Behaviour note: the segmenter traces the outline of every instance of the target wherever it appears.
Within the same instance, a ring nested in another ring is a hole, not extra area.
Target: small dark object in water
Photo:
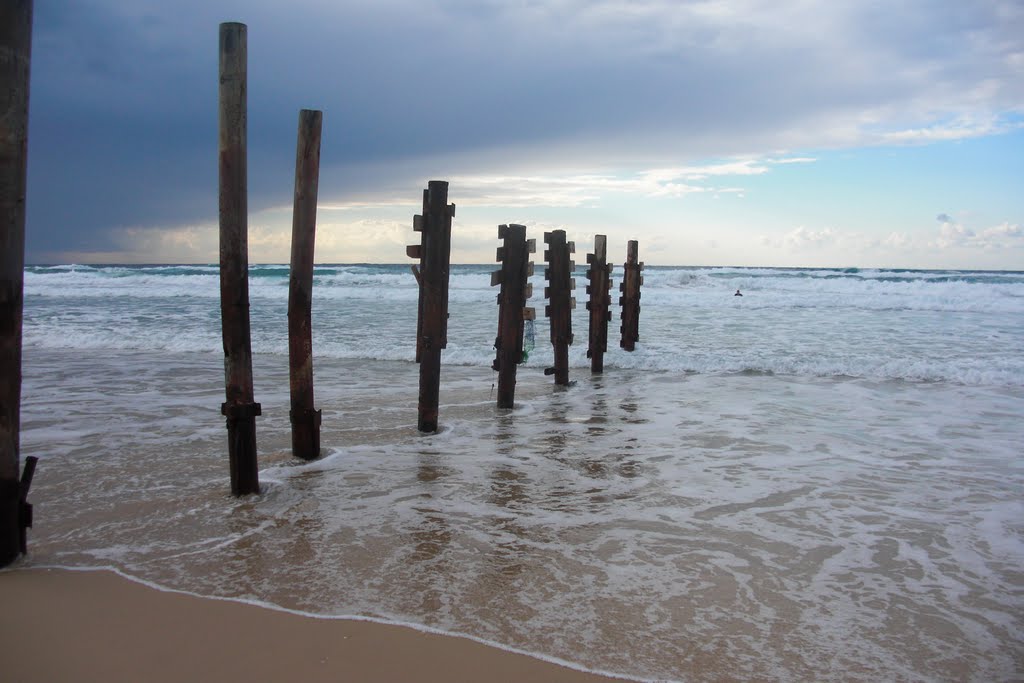
[[[743,296],[740,291],[741,290],[737,289],[734,295],[735,296]]]

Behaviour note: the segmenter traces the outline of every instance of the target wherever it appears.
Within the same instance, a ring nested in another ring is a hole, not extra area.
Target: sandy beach
[[[612,680],[460,638],[422,632],[409,628],[362,621],[314,618],[231,601],[209,599],[155,589],[107,571],[29,569],[0,572],[0,632],[3,644],[4,680],[14,683],[77,681],[148,681],[153,683],[191,681],[419,681],[423,682],[530,681],[569,683]]]

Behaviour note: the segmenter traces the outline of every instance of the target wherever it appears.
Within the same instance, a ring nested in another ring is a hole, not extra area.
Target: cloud
[[[56,244],[47,250],[38,252],[39,262],[52,263],[117,263],[124,264],[153,263],[153,254],[161,254],[165,263],[205,263],[217,261],[219,232],[217,225],[188,225],[177,227],[133,227],[110,230],[102,248],[78,249]]]
[[[771,160],[770,163],[775,164],[795,164],[812,163],[818,160],[812,157],[790,157],[788,158],[780,158]]]
[[[1003,250],[1024,248],[1024,229],[1018,224],[1013,224],[1006,222],[980,230],[975,230],[958,223],[945,214],[939,214],[941,224],[938,235],[931,241],[931,246],[942,250],[955,249]]]
[[[810,156],[779,156],[779,150],[808,150],[874,144],[915,144],[993,134],[1017,126],[1024,102],[1019,36],[1024,28],[1024,8],[1005,2],[875,4],[849,0],[822,3],[766,1],[560,0],[515,3],[460,0],[296,0],[285,5],[267,0],[91,1],[52,0],[37,7],[32,68],[28,222],[29,253],[46,251],[55,242],[69,249],[113,250],[119,228],[206,224],[216,219],[217,23],[229,18],[249,24],[249,208],[255,212],[290,203],[297,109],[307,107],[325,111],[320,194],[326,203],[394,201],[416,193],[426,177],[465,178],[477,199],[512,206],[540,202],[583,207],[605,192],[674,197],[707,190],[710,178],[762,174],[773,164],[808,163]],[[703,159],[738,159],[718,168]],[[507,191],[488,178],[508,180]]]
[[[103,250],[56,250],[45,253],[49,262],[92,263],[151,263],[153,253],[164,254],[168,263],[215,263],[218,259],[219,229],[216,224],[173,227],[137,227],[115,230],[110,233],[112,248]],[[411,220],[395,220],[364,218],[354,218],[350,220],[335,220],[321,213],[316,232],[317,262],[378,262],[384,254],[387,260],[396,261],[405,252],[405,245],[415,240],[411,228]],[[257,214],[251,218],[248,234],[248,254],[251,263],[273,263],[288,262],[281,255],[290,253],[291,226],[282,224],[266,214]]]
[[[831,250],[838,254],[881,256],[887,253],[899,253],[911,249],[925,249],[945,251],[959,249],[994,251],[1014,249],[1024,249],[1024,229],[1021,225],[1007,222],[979,230],[961,224],[947,214],[943,213],[936,216],[940,225],[938,233],[913,235],[905,232],[891,232],[881,239],[864,232],[827,227],[816,229],[800,226],[780,235],[762,235],[759,242],[764,246],[773,249],[797,253],[821,252]]]
[[[766,246],[779,249],[795,250],[796,251],[814,249],[820,249],[835,246],[841,241],[848,238],[834,228],[828,227],[820,229],[810,229],[800,226],[781,236],[762,236],[761,243]]]
[[[913,244],[913,242],[907,234],[903,233],[892,232],[878,243],[884,248],[894,250],[901,250],[905,249]]]
[[[974,231],[952,222],[943,222],[939,235],[934,243],[940,248],[947,248],[957,246],[965,246],[976,237]]]
[[[886,144],[924,144],[934,142],[950,141],[1002,134],[1022,127],[1018,121],[993,115],[989,115],[980,120],[965,116],[949,121],[940,121],[921,127],[888,131],[879,134],[879,142]]]
[[[688,194],[715,191],[715,189],[681,181],[687,176],[677,170],[657,169],[627,177],[611,175],[535,176],[455,176],[450,181],[459,188],[460,203],[472,206],[528,207],[533,206],[560,207],[580,207],[597,205],[603,197],[618,194],[646,197],[681,197]]]
[[[700,165],[646,169],[628,173],[620,172],[573,174],[520,175],[516,174],[471,174],[449,176],[448,181],[457,190],[459,206],[520,208],[533,207],[560,207],[573,208],[598,206],[603,198],[625,196],[646,198],[663,197],[683,197],[695,193],[740,194],[744,188],[709,183],[711,180],[764,174],[769,172],[771,163],[808,163],[813,160],[738,159]],[[420,202],[414,193],[396,187],[383,189],[369,195],[364,194],[349,201],[330,201],[320,204],[321,210],[364,210],[386,207],[418,207]]]

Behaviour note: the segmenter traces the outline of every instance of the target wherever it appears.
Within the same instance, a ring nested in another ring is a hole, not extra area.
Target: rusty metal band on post
[[[230,420],[250,419],[261,415],[261,404],[256,402],[250,403],[228,403],[226,402],[221,404],[221,413]]]
[[[303,410],[293,410],[289,411],[289,417],[290,423],[294,425],[305,424],[311,424],[318,428],[322,422],[322,410],[316,409],[305,409]]]

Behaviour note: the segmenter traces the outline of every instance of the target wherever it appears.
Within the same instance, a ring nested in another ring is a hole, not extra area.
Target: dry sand
[[[339,619],[318,619],[241,603],[197,597],[154,589],[109,572],[30,569],[0,572],[0,677],[9,683],[107,682],[262,681],[443,682],[538,681],[564,683],[611,680],[460,638],[422,632],[406,627]]]

